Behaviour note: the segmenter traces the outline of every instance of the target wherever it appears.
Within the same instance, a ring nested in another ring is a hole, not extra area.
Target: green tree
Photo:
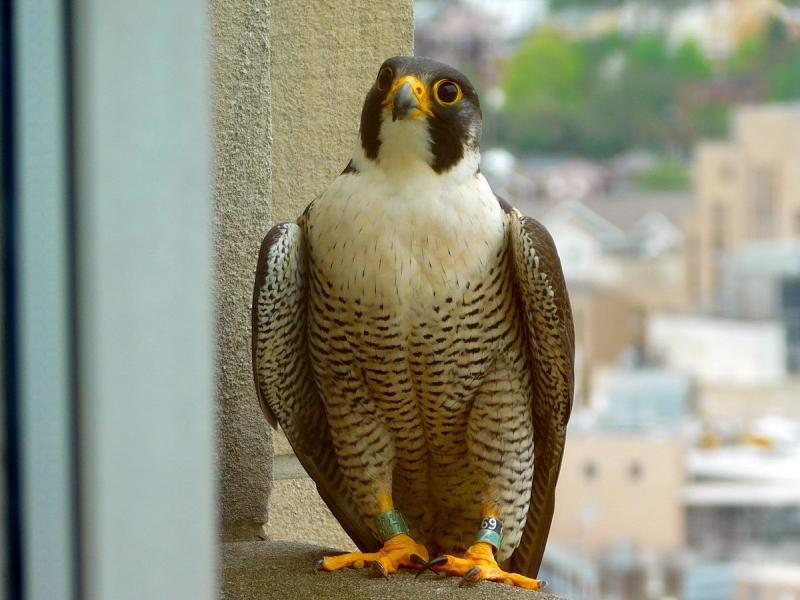
[[[594,38],[590,38],[577,41],[576,43],[581,53],[585,74],[590,75],[596,72],[606,64],[610,57],[624,50],[627,44],[627,39],[620,34],[616,33],[608,33]]]
[[[687,189],[690,184],[690,179],[687,167],[682,163],[670,161],[663,161],[638,177],[637,183],[640,188],[652,190],[661,190],[665,191]]]
[[[751,74],[760,71],[764,65],[768,62],[768,47],[766,39],[759,37],[750,37],[743,40],[735,50],[728,60],[725,69],[729,74],[736,75]]]
[[[788,54],[785,59],[776,65],[771,75],[771,95],[773,99],[785,101],[800,98],[800,44],[796,44]]]
[[[745,76],[756,79],[762,83],[768,94],[765,100],[785,101],[800,98],[800,43],[789,36],[783,23],[774,19],[768,23],[763,34],[744,39],[723,68],[726,73],[737,76]]]
[[[510,106],[535,106],[538,102],[548,106],[554,102],[558,104],[573,104],[579,101],[584,74],[583,57],[579,49],[560,34],[554,31],[543,30],[528,38],[511,58],[506,69],[505,88],[507,101]]]
[[[663,33],[624,36],[613,34],[587,40],[572,41],[554,31],[539,31],[524,41],[508,62],[505,77],[506,103],[497,119],[497,136],[521,152],[579,153],[604,158],[631,147],[642,147],[669,154],[685,152],[700,137],[724,135],[727,130],[729,107],[723,104],[695,105],[691,99],[704,91],[696,86],[717,76],[730,76],[760,83],[766,93],[764,100],[786,100],[800,98],[800,43],[788,36],[782,23],[773,20],[758,35],[744,41],[729,60],[717,67],[708,60],[695,42],[687,41],[674,48],[669,46]]]
[[[498,126],[499,134],[517,148],[524,151],[555,151],[569,147],[569,140],[575,136],[575,123],[579,115],[583,96],[582,91],[585,72],[582,53],[576,44],[571,43],[555,31],[542,30],[527,39],[512,57],[507,65],[505,83],[506,104],[499,118]]]
[[[680,80],[704,80],[710,78],[712,74],[712,65],[702,52],[696,42],[688,40],[677,47],[674,53],[673,60],[674,67],[676,74]]]
[[[626,145],[646,147],[658,150],[666,149],[673,126],[672,122],[676,80],[671,61],[671,54],[662,35],[647,35],[635,39],[625,53],[625,66],[617,83],[615,92],[619,97],[614,109],[619,113],[616,119],[620,124]]]

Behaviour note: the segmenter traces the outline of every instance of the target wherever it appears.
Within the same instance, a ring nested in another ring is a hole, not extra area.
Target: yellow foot
[[[335,571],[347,567],[360,568],[371,566],[374,573],[385,577],[403,567],[418,569],[424,567],[428,560],[428,552],[424,546],[416,543],[409,535],[401,534],[388,539],[379,551],[372,553],[361,553],[357,552],[325,557],[317,563],[317,568],[327,571]]]
[[[478,542],[469,547],[462,558],[446,555],[433,559],[427,566],[438,572],[462,577],[461,585],[471,582],[487,580],[505,583],[526,589],[539,590],[546,586],[546,581],[531,578],[515,573],[510,573],[502,570],[497,563],[492,552],[492,546],[486,543]]]

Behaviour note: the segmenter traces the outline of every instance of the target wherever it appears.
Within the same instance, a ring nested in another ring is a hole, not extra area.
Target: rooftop
[[[706,482],[686,485],[682,493],[683,498],[687,505],[694,506],[795,506],[800,505],[800,484],[795,483],[789,484],[739,483],[725,482]]]
[[[800,586],[800,565],[796,564],[785,564],[779,563],[759,565],[748,564],[736,570],[737,574],[737,580],[746,583],[763,583],[771,586],[782,585]]]
[[[686,465],[688,478],[696,480],[716,480],[745,483],[751,483],[762,488],[767,481],[785,490],[792,486],[797,487],[800,494],[800,443],[780,445],[772,449],[746,445],[740,445],[707,450],[694,449],[688,453]]]

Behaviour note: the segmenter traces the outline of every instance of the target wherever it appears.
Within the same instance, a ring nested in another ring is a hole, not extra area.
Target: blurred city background
[[[302,576],[322,548],[276,545],[295,539],[345,550],[352,548],[279,431],[274,437],[259,409],[252,384],[249,311],[256,251],[271,223],[293,219],[347,164],[365,92],[386,56],[412,52],[412,7],[416,20],[415,51],[459,66],[478,86],[485,114],[483,171],[498,194],[547,225],[557,242],[570,289],[578,339],[576,395],[552,532],[541,575],[567,600],[800,600],[800,1],[420,0],[244,0],[111,2],[54,0],[0,2],[0,243],[3,247],[0,335],[0,443],[4,458],[0,497],[0,599],[217,599],[218,590],[269,586],[283,577],[293,597],[305,597],[295,584],[327,586],[329,580]],[[296,569],[267,570],[275,547],[295,549]],[[365,589],[384,584],[364,577]]]
[[[556,515],[542,573],[553,591],[573,599],[800,600],[800,7],[767,0],[686,1],[474,0],[416,0],[415,52],[459,66],[479,89],[484,111],[483,171],[495,190],[523,212],[541,220],[555,237],[568,283],[576,322],[577,372],[575,405],[558,492]]]

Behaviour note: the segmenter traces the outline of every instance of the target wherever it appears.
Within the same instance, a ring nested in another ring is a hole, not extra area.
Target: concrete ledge
[[[222,600],[310,599],[338,599],[389,600],[415,598],[435,598],[444,600],[513,599],[542,600],[561,600],[550,594],[527,591],[501,584],[482,582],[469,587],[458,588],[458,579],[430,574],[416,581],[412,572],[401,572],[387,580],[372,578],[365,570],[350,570],[334,573],[313,573],[313,563],[325,553],[337,552],[311,545],[292,542],[262,542],[241,542],[224,544],[222,552]]]

